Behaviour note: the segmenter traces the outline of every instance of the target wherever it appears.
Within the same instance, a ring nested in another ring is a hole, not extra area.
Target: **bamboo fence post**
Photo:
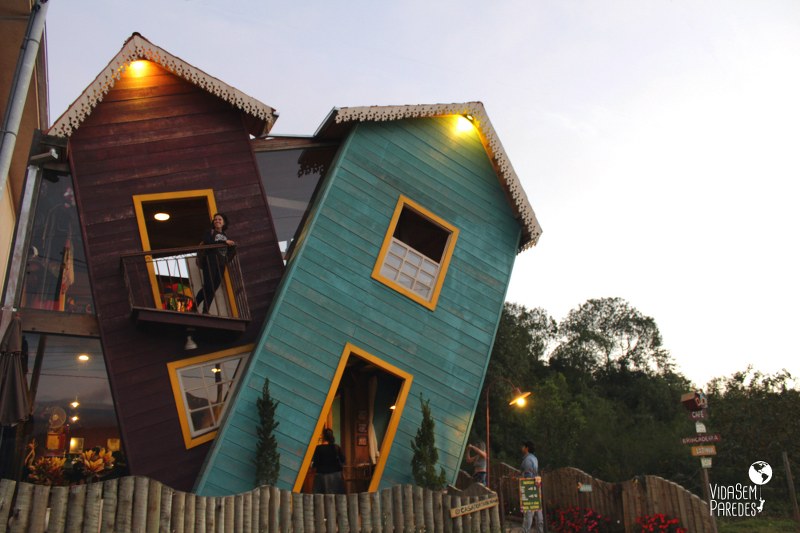
[[[352,533],[361,533],[359,516],[358,509],[358,494],[347,494],[347,506],[348,520],[350,527],[349,531]]]
[[[303,512],[303,495],[299,493],[292,493],[291,497],[292,501],[292,523],[293,533],[304,533]]]
[[[101,523],[101,515],[103,503],[102,494],[103,485],[100,481],[87,485],[86,497],[85,504],[82,530],[89,531],[98,531]]]
[[[335,494],[324,494],[324,500],[326,524],[326,529],[327,533],[333,533],[337,531],[338,521],[337,523],[336,502]]]
[[[314,513],[314,494],[302,494],[303,502],[303,525],[305,533],[314,533],[315,528]]]
[[[372,522],[372,516],[370,506],[370,498],[369,500],[370,493],[363,492],[358,494],[358,511],[361,518],[361,528],[362,533],[372,533],[373,529]]]
[[[372,492],[368,494],[370,504],[371,522],[373,533],[383,533],[382,522],[381,500],[379,492]]]
[[[66,523],[67,508],[69,491],[68,487],[50,487],[50,514],[47,531],[50,533],[63,533]]]
[[[10,514],[13,497],[16,485],[15,481],[8,479],[0,479],[0,533],[7,533],[8,518]]]
[[[171,511],[172,507],[174,490],[171,487],[161,484],[160,507],[158,515],[158,532],[172,533],[173,529],[171,521]]]
[[[394,533],[394,521],[392,501],[393,489],[387,488],[380,491],[381,511],[381,518],[380,522],[383,533]]]
[[[218,525],[218,529],[225,533],[239,533],[241,529],[235,529],[236,517],[235,519],[236,507],[236,496],[225,496],[222,501],[223,519],[219,522],[222,526],[221,529]]]
[[[463,515],[462,516],[462,525],[464,533],[474,533],[473,518],[473,513],[468,513]],[[473,502],[474,498],[472,497],[462,497],[462,505],[468,505]]]
[[[290,491],[281,489],[279,502],[282,504],[279,506],[280,514],[279,526],[281,533],[290,533],[291,527],[292,496]]]
[[[404,522],[403,491],[403,487],[399,485],[392,486],[392,508],[394,517],[393,526],[395,533],[409,533],[404,531]]]
[[[424,488],[417,486],[412,486],[413,492],[412,496],[413,500],[414,516],[414,531],[422,531],[426,525],[424,511]]]
[[[224,510],[223,500],[222,497],[214,497],[208,499],[206,518],[207,522],[207,533],[219,533],[223,530]]]
[[[86,485],[74,485],[69,487],[68,503],[67,510],[67,518],[65,530],[66,533],[80,533],[83,528],[83,510],[86,500]]]
[[[325,499],[324,494],[313,494],[314,505],[313,503],[314,511],[314,533],[326,533],[327,529],[326,524],[326,518]]]
[[[234,530],[238,532],[247,533],[252,533],[251,522],[251,517],[253,516],[252,499],[252,492],[235,495],[235,513]]]
[[[143,478],[147,484],[147,497],[145,501],[146,508],[144,520],[144,531],[148,532],[157,531],[161,512],[161,492],[162,484],[154,479]]]
[[[427,532],[432,532],[435,530],[434,521],[434,491],[427,489],[423,491],[423,513],[425,528]]]
[[[185,505],[186,501],[185,493],[181,491],[174,491],[172,494],[172,501],[170,507],[170,525],[172,533],[185,533],[186,513],[186,509]]]
[[[147,529],[147,518],[148,498],[149,480],[144,477],[136,476],[134,479],[134,489],[132,509],[131,529],[133,533],[146,533]]]
[[[444,518],[443,511],[444,513],[443,498],[443,491],[436,491],[432,493],[432,503],[433,525],[433,533],[444,533]]]
[[[491,508],[489,513],[490,517],[490,531],[493,533],[497,533],[502,531],[502,524],[500,518],[500,508],[499,504]]]
[[[20,483],[18,487],[16,499],[13,510],[13,516],[10,525],[10,533],[25,533],[28,529],[32,501],[34,485],[27,483]],[[4,522],[8,517],[2,517]]]
[[[217,505],[217,501],[218,501],[216,497],[205,497],[206,503],[205,514],[204,518],[205,522],[206,533],[216,533]]]
[[[50,486],[36,485],[34,489],[31,512],[29,520],[29,531],[36,532],[41,532],[45,531],[45,522],[50,493]],[[5,516],[1,518],[5,521]]]
[[[119,479],[111,479],[103,482],[103,500],[101,522],[100,531],[113,531],[117,513],[118,499],[118,493]],[[51,501],[52,499],[52,490],[51,492]],[[51,520],[52,518],[52,509],[51,511]]]
[[[452,529],[453,533],[464,533],[463,525],[464,527],[462,516],[458,516],[452,519]],[[452,496],[450,508],[460,507],[462,503],[461,497],[457,496]]]
[[[480,521],[480,531],[483,533],[489,533],[490,529],[489,524],[489,511],[487,507],[479,511]],[[479,502],[487,499],[487,495],[479,498]]]
[[[275,487],[269,487],[268,514],[269,533],[279,533],[280,529],[279,524],[280,512],[280,491]]]
[[[337,523],[339,532],[344,533],[349,532],[349,523],[347,509],[347,496],[343,494],[335,494],[336,509]]]
[[[443,529],[444,533],[453,533],[453,520],[450,516],[450,509],[452,505],[452,500],[453,496],[446,494],[442,494],[442,511]]]
[[[270,532],[270,487],[266,486],[262,486],[258,488],[259,513],[256,531],[260,533],[266,533]]]
[[[196,533],[206,533],[206,518],[208,503],[208,501],[206,497],[197,496],[193,494],[187,494],[186,498],[188,506],[191,498],[193,499],[195,504],[194,531]]]
[[[402,486],[402,499],[404,523],[404,533],[411,533],[415,531],[414,516],[414,509],[413,502],[414,498],[413,491],[414,486],[407,484]]]
[[[183,526],[183,533],[195,533],[196,517],[196,500],[197,498],[195,494],[181,492],[182,498],[182,509],[177,509],[181,514],[181,518]]]

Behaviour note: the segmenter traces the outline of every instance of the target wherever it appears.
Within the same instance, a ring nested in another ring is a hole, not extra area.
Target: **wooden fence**
[[[657,476],[643,476],[620,483],[611,483],[596,479],[576,468],[560,468],[542,473],[542,491],[545,509],[565,509],[571,507],[590,508],[623,524],[626,533],[639,530],[635,528],[637,517],[662,513],[671,518],[678,518],[682,527],[693,533],[710,533],[714,531],[708,505],[696,495],[677,484]],[[519,471],[505,464],[499,464],[492,467],[492,486],[499,495],[502,516],[519,516]],[[578,490],[583,485],[585,492]]]
[[[269,487],[262,487],[238,495],[222,497],[205,497],[174,490],[154,480],[133,476],[85,485],[54,487],[0,480],[0,533],[43,532],[98,532],[253,533],[258,532],[277,533],[497,533],[501,531],[497,504],[486,508],[496,499],[496,494],[478,485],[466,490],[433,491],[410,485],[400,485],[377,492],[343,495],[301,494]],[[451,508],[465,514],[451,518]]]

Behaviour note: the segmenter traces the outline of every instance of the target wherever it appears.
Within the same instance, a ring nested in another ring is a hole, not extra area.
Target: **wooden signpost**
[[[691,444],[691,455],[700,458],[705,500],[710,503],[709,470],[712,465],[712,456],[716,456],[716,446],[708,443],[720,442],[722,437],[718,434],[707,434],[705,422],[708,418],[708,399],[702,391],[696,391],[681,395],[681,404],[688,410],[690,420],[695,423],[696,436],[685,437],[681,439],[682,444]],[[716,533],[717,529],[715,517],[711,512],[712,531]]]

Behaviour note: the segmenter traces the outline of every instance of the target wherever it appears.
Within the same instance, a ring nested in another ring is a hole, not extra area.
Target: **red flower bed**
[[[550,532],[559,533],[612,533],[616,531],[621,531],[620,526],[615,523],[610,517],[605,516],[590,508],[570,507],[565,509],[548,509],[547,525]]]
[[[663,514],[655,514],[638,517],[636,521],[637,525],[641,526],[641,532],[646,533],[653,532],[662,533],[688,533],[687,529],[680,526],[679,520],[676,518],[670,518]]]

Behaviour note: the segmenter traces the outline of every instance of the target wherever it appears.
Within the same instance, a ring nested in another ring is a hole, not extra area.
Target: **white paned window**
[[[393,238],[381,271],[383,276],[403,286],[427,300],[431,296],[439,271],[439,263],[429,258],[398,239]]]
[[[192,438],[205,434],[218,428],[228,400],[234,389],[242,369],[245,353],[233,356],[203,362],[176,369],[190,433]]]

